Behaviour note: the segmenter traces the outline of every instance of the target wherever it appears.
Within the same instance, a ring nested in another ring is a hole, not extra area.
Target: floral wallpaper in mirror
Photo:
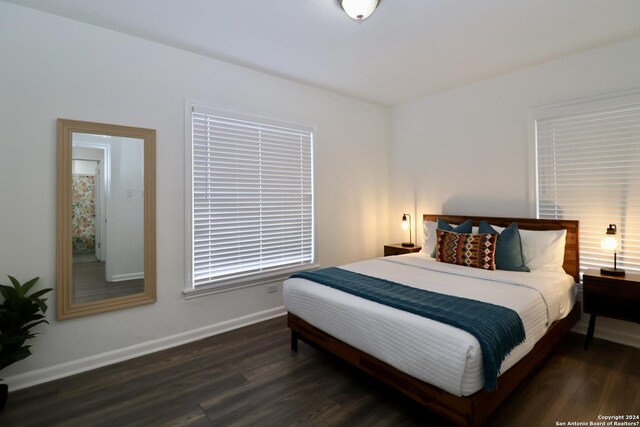
[[[95,177],[88,175],[73,175],[72,180],[72,247],[73,253],[86,252],[95,249],[95,197],[96,193],[95,188]]]

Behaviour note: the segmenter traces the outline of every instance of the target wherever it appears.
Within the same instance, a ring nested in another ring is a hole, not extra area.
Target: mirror
[[[152,303],[156,301],[155,228],[155,130],[62,119],[58,119],[57,226],[57,319],[61,320]]]

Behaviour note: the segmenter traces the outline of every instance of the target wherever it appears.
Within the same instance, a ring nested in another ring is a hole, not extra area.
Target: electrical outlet
[[[270,293],[277,293],[278,291],[278,286],[274,284],[275,285],[269,285],[267,288],[267,292]]]

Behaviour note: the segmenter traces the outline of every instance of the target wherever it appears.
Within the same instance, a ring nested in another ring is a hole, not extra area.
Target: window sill
[[[264,276],[251,276],[232,280],[214,284],[200,286],[193,288],[183,290],[184,299],[186,300],[240,289],[263,285],[275,282],[282,282],[296,272],[316,269],[321,266],[318,264],[312,264],[294,269],[278,272],[274,272]]]

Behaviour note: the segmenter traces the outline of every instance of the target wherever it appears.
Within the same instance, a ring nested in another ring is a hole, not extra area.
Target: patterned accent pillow
[[[497,234],[479,234],[459,233],[448,231],[438,229],[436,241],[436,261],[489,270],[496,270],[495,257]]]

